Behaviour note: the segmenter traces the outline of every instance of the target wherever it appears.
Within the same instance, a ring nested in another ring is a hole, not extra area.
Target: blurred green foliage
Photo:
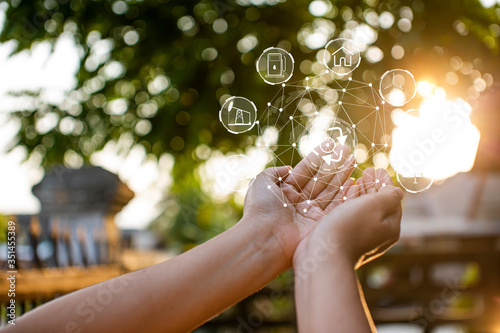
[[[17,144],[26,147],[29,152],[41,152],[44,167],[63,162],[65,151],[73,150],[88,164],[91,155],[107,143],[127,133],[150,154],[158,157],[167,152],[175,156],[173,195],[180,204],[175,209],[167,203],[164,215],[155,223],[161,227],[174,223],[171,232],[182,243],[199,242],[228,227],[228,217],[238,213],[233,206],[223,207],[210,205],[210,200],[200,191],[199,180],[193,170],[203,161],[194,151],[202,144],[223,152],[240,151],[253,142],[247,136],[229,134],[218,121],[219,100],[224,95],[242,95],[254,101],[259,109],[273,97],[277,89],[264,83],[255,70],[254,62],[266,47],[280,45],[292,52],[296,62],[294,79],[299,80],[309,73],[300,73],[300,65],[304,60],[315,61],[315,51],[300,43],[297,36],[301,29],[314,28],[315,17],[307,10],[311,1],[297,0],[268,5],[264,0],[257,5],[226,1],[134,0],[120,1],[98,0],[48,0],[40,1],[10,0],[4,28],[0,36],[0,41],[17,40],[17,51],[31,48],[32,44],[44,40],[54,41],[62,34],[72,35],[82,54],[75,97],[79,104],[70,108],[43,103],[35,110],[21,110],[13,115],[22,121]],[[340,0],[331,2],[331,9],[322,17],[335,23],[335,36],[351,22],[366,23],[368,13],[390,12],[399,21],[402,7],[412,8],[412,30],[404,33],[395,22],[390,29],[374,28],[379,35],[375,44],[385,53],[382,61],[375,63],[363,61],[354,74],[355,79],[376,82],[383,72],[392,68],[407,68],[418,78],[427,79],[445,87],[444,76],[450,69],[450,57],[457,56],[474,63],[477,68],[496,77],[500,76],[498,28],[500,13],[498,6],[486,9],[476,0],[401,0]],[[82,131],[76,135],[62,133],[58,125],[45,134],[37,132],[35,126],[38,119],[50,112],[57,113],[59,120],[69,116],[83,125]],[[245,53],[238,51],[238,41],[251,33],[258,39],[258,46]],[[99,58],[93,55],[93,46],[105,39],[110,43],[110,52]],[[106,65],[115,60],[125,67],[117,77],[106,73]],[[109,108],[110,102],[121,98],[127,105],[125,112],[116,114]],[[451,89],[456,96],[465,95],[471,83],[465,79]],[[405,49],[404,59],[396,60],[391,56],[391,49],[397,43]],[[235,75],[233,80],[221,80],[221,75],[229,71]],[[457,32],[457,23],[465,27],[461,34]],[[216,226],[211,222],[222,218],[223,222]]]
[[[7,216],[1,215],[0,216],[0,230],[2,230],[2,232],[0,234],[0,243],[6,243],[7,241],[7,234],[8,222],[9,220]]]

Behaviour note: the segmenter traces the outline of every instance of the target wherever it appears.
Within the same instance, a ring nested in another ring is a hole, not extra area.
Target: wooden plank
[[[40,269],[18,270],[16,277],[16,298],[23,299],[42,295],[47,296],[67,293],[99,283],[126,273],[119,264],[115,265],[97,266],[88,267],[46,268]],[[7,274],[3,271],[0,275],[0,302],[4,302],[8,300],[9,281],[7,279]]]

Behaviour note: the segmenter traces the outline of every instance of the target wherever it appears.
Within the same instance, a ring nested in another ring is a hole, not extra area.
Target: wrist
[[[293,265],[295,269],[306,269],[307,267],[311,268],[323,266],[336,265],[340,264],[344,266],[354,268],[356,261],[352,255],[347,250],[343,248],[330,236],[320,237],[316,239],[309,237],[305,239],[298,245],[293,258]]]
[[[256,221],[250,216],[244,216],[235,226],[244,236],[245,241],[248,241],[249,245],[253,247],[255,252],[261,259],[264,262],[272,264],[272,270],[276,270],[276,275],[290,268],[291,268],[291,260],[287,257],[275,232],[270,227]],[[268,270],[269,266],[264,268]]]

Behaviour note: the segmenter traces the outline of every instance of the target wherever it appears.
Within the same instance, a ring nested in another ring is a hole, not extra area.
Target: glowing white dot
[[[375,145],[375,143],[371,143],[371,146],[374,147]]]
[[[292,146],[295,147],[296,147],[296,143],[293,143]]]
[[[381,109],[377,106],[376,109],[377,110]]]
[[[386,143],[385,142],[384,147],[388,147],[388,144]]]
[[[382,187],[385,187],[387,185],[384,183],[382,183]]]
[[[349,77],[348,80],[351,81],[352,79],[352,77]]]
[[[259,124],[259,123],[258,119],[255,123],[258,124]]]
[[[343,190],[344,187],[342,186],[340,186],[340,190]]]
[[[292,120],[293,118],[293,116],[290,116],[289,119]]]
[[[271,189],[271,186],[269,185],[266,187],[269,189]]]
[[[271,103],[269,102],[266,104],[269,106],[271,106]]]
[[[285,87],[285,83],[284,84],[283,82],[282,87]]]
[[[293,173],[292,172],[292,170],[289,170],[289,174]]]
[[[315,115],[318,115],[320,113],[317,111],[315,111]]]
[[[372,83],[367,84],[370,86],[368,87],[372,87]]]
[[[286,202],[285,204],[283,204],[284,207],[288,207],[287,206]]]
[[[356,128],[356,124],[353,124],[352,127],[355,128]]]
[[[282,179],[282,177],[279,177],[278,180],[281,181]]]
[[[326,69],[325,74],[329,73],[329,70],[327,70]]]
[[[306,211],[307,213],[307,209],[303,209],[304,214]]]
[[[307,200],[307,203],[310,204],[312,202],[309,200]]]
[[[338,104],[341,105],[342,103],[342,101],[339,101]]]
[[[343,198],[344,202],[347,198],[345,195]]]
[[[346,92],[346,89],[344,88],[343,87],[342,92]]]
[[[309,79],[309,77],[304,78],[308,81]]]
[[[379,179],[376,179],[375,182],[378,183],[379,183]]]
[[[359,165],[355,164],[354,163],[354,167],[357,167]]]
[[[283,108],[279,108],[279,112],[282,112],[283,110]]]
[[[315,182],[316,181],[319,179],[316,177],[313,178]]]
[[[311,88],[308,86],[306,86],[306,90],[309,90]]]
[[[385,101],[380,102],[383,104],[385,104]]]

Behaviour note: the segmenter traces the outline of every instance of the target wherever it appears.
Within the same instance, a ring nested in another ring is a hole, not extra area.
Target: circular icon
[[[333,72],[339,75],[345,75],[350,73],[356,69],[359,65],[361,60],[361,55],[358,47],[352,40],[343,38],[337,38],[327,43],[325,47],[324,58],[324,65]]]
[[[335,147],[335,140],[331,137],[325,137],[324,142],[321,146],[320,144],[320,148],[324,153],[328,154],[330,154],[334,151]]]
[[[397,179],[400,185],[407,191],[411,193],[418,193],[428,189],[433,184],[433,178],[425,177],[420,174],[414,174],[413,176],[400,174],[401,173],[397,172]]]
[[[398,181],[405,190],[411,193],[417,193],[428,189],[433,184],[433,178],[429,176],[432,172],[432,164],[435,157],[436,149],[435,151],[436,144],[432,138],[437,135],[429,130],[425,120],[420,115],[420,110],[416,109],[412,109],[407,111],[398,118],[396,125],[392,133],[392,145],[389,158],[392,166],[396,172]]]
[[[291,78],[294,68],[294,59],[290,53],[280,48],[270,47],[263,51],[256,63],[256,70],[265,82],[272,85],[279,84],[286,82]]]
[[[416,94],[416,83],[413,75],[409,71],[400,69],[393,69],[385,72],[381,78],[380,82],[379,91],[381,96],[385,101],[394,106],[402,106],[409,102]]]
[[[223,190],[230,189],[237,192],[246,190],[253,182],[257,174],[255,165],[248,156],[240,154],[241,155],[233,155],[226,158],[222,169],[216,171],[216,183],[219,188]]]
[[[237,134],[245,132],[251,129],[255,124],[257,116],[257,109],[253,102],[243,97],[234,96],[227,99],[219,112],[219,120],[230,133]]]
[[[357,143],[356,136],[351,126],[343,120],[337,118],[328,122],[327,126],[323,132],[327,135],[321,136],[317,136],[318,140],[313,137],[308,138],[306,134],[304,141],[304,143],[315,147],[319,146],[319,149],[314,147],[313,153],[318,156],[321,156],[321,164],[322,170],[336,172],[344,170],[344,165],[338,166],[339,162],[347,157],[343,154],[347,154],[347,150],[343,149],[334,149],[340,145],[344,145],[349,146],[350,153],[353,153]],[[314,133],[321,129],[312,128],[309,133]],[[317,168],[320,167],[314,161],[310,161],[312,165]]]

